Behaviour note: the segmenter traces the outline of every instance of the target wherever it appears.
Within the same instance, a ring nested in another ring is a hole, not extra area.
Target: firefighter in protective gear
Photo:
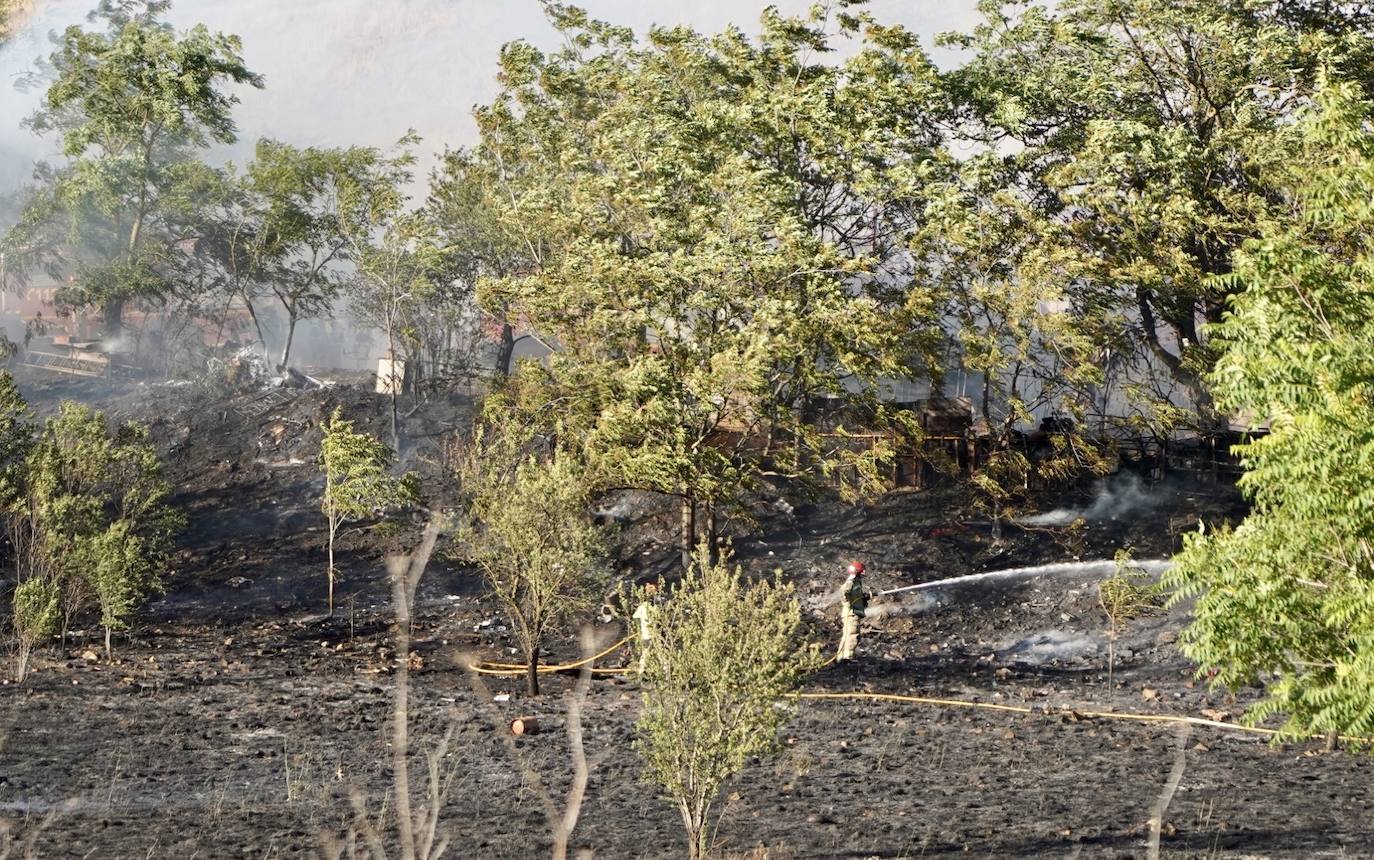
[[[865,614],[870,594],[865,587],[863,577],[865,567],[862,562],[854,561],[848,567],[848,575],[841,589],[840,609],[842,626],[842,636],[837,656],[837,662],[845,662],[853,659],[858,644],[860,625]]]

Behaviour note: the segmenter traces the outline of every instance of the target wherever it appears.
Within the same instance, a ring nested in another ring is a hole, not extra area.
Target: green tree
[[[1066,313],[1092,349],[1079,350],[1074,365],[1086,358],[1097,365],[1100,398],[1114,388],[1140,404],[1143,422],[1169,426],[1193,412],[1190,422],[1212,428],[1218,419],[1205,378],[1216,356],[1202,324],[1219,322],[1226,305],[1235,251],[1283,201],[1267,177],[1290,153],[1282,144],[1295,107],[1309,97],[1318,63],[1343,59],[1353,68],[1368,68],[1372,16],[1362,5],[1276,0],[1066,0],[1050,7],[984,0],[984,23],[969,34],[945,37],[973,54],[972,61],[945,75],[961,137],[985,150],[962,167],[965,173],[997,174],[1006,192],[999,207],[984,193],[979,205],[1014,214],[1003,226],[1017,278],[1058,300],[1053,313]],[[984,265],[996,265],[997,257],[982,256]]]
[[[105,32],[73,26],[66,31],[50,60],[53,78],[41,110],[26,122],[35,133],[58,135],[66,164],[38,172],[40,183],[3,244],[14,272],[45,266],[52,271],[75,270],[78,277],[60,298],[69,305],[102,307],[107,335],[120,333],[125,305],[134,300],[158,301],[171,290],[167,268],[174,264],[181,235],[169,210],[183,183],[198,181],[203,171],[193,155],[213,144],[233,143],[236,138],[231,109],[238,99],[224,90],[225,84],[263,84],[243,63],[237,37],[211,33],[202,25],[180,34],[158,18],[165,4],[153,3],[140,15],[136,4],[105,4],[98,19],[108,25]]]
[[[656,608],[652,638],[645,648],[640,679],[643,699],[636,744],[647,765],[647,774],[679,809],[687,834],[689,858],[704,858],[710,853],[714,825],[712,810],[724,784],[753,759],[777,750],[780,730],[792,716],[784,697],[796,690],[804,676],[822,663],[817,649],[802,642],[803,620],[794,589],[780,578],[750,582],[737,567],[712,562],[708,548],[702,546],[671,597]]]
[[[547,368],[530,368],[572,412],[589,418],[583,432],[598,481],[674,495],[682,504],[684,565],[689,559],[701,519],[709,532],[715,509],[766,477],[877,476],[876,462],[892,452],[882,444],[858,457],[825,433],[851,423],[899,423],[876,397],[882,378],[929,374],[938,324],[928,297],[910,291],[903,237],[919,211],[924,177],[939,165],[939,137],[922,108],[937,92],[935,73],[909,33],[852,16],[789,18],[766,12],[758,42],[734,30],[710,38],[685,29],[653,30],[640,43],[626,30],[590,20],[579,10],[550,3],[549,11],[568,47],[550,56],[519,42],[502,52],[502,93],[477,113],[482,140],[474,153],[497,185],[490,197],[505,236],[514,237],[528,265],[479,282],[479,299],[494,317],[522,320],[560,349]],[[815,58],[831,48],[827,29],[837,28],[857,42],[855,58],[835,65]]]
[[[32,447],[34,434],[31,411],[19,390],[12,374],[6,370],[0,370],[0,509],[8,509],[19,501],[26,489],[26,462]]]
[[[162,577],[174,537],[184,523],[182,515],[168,504],[171,491],[146,428],[132,423],[112,429],[103,414],[77,403],[63,402],[57,415],[46,421],[26,462],[25,501],[12,510],[19,522],[10,526],[29,536],[26,550],[33,576],[48,570],[61,585],[64,632],[71,618],[93,601],[99,610],[107,657],[112,654],[111,632],[125,628],[141,600],[162,587]]]
[[[397,477],[391,474],[392,454],[385,444],[371,436],[354,430],[354,422],[342,419],[342,408],[336,408],[330,419],[324,423],[319,462],[326,481],[320,503],[328,525],[328,606],[331,617],[334,609],[334,586],[336,575],[334,548],[338,532],[343,523],[379,515],[389,508],[406,503],[415,497],[415,487],[408,476]]]
[[[1286,713],[1285,736],[1301,737],[1311,733],[1374,735],[1374,520],[1374,274],[1374,145],[1368,133],[1372,110],[1355,84],[1333,83],[1324,86],[1298,126],[1299,155],[1274,182],[1287,190],[1285,212],[1262,222],[1258,236],[1237,252],[1230,311],[1213,331],[1221,353],[1211,379],[1219,407],[1269,431],[1238,447],[1245,472],[1239,483],[1254,505],[1242,524],[1190,536],[1166,578],[1176,602],[1193,600],[1193,622],[1180,639],[1182,649],[1219,683],[1233,689],[1269,675],[1265,699],[1247,713],[1252,721]]]
[[[0,45],[7,41],[20,18],[21,13],[25,12],[31,4],[31,0],[0,0]]]
[[[497,379],[504,379],[510,372],[515,344],[516,321],[509,307],[499,304],[485,309],[475,305],[476,285],[480,278],[505,278],[530,267],[536,252],[527,242],[528,238],[513,233],[498,215],[505,205],[495,198],[503,189],[499,169],[476,153],[466,150],[449,150],[432,177],[430,194],[426,208],[448,253],[453,278],[448,306],[461,313],[480,314],[483,310],[496,327],[496,347],[492,362]]]
[[[406,134],[391,154],[377,154],[369,170],[358,173],[339,192],[339,207],[348,214],[345,223],[346,247],[356,272],[347,288],[353,314],[359,321],[385,335],[390,359],[406,361],[405,375],[419,372],[421,337],[427,318],[442,314],[443,287],[451,278],[447,253],[433,220],[422,210],[413,211],[406,188],[411,181],[414,158],[411,148],[419,142],[413,133]],[[392,446],[399,453],[400,442],[398,401],[406,378],[388,379]]]
[[[275,298],[287,320],[277,365],[287,367],[298,321],[329,314],[348,277],[341,264],[348,260],[346,225],[357,219],[341,208],[340,187],[356,185],[374,167],[379,155],[374,149],[361,147],[339,148],[300,148],[269,140],[259,141],[254,159],[247,167],[244,185],[251,214],[251,234],[258,239],[254,256],[262,272],[256,282]]]
[[[604,552],[603,535],[589,519],[589,493],[581,462],[568,451],[542,451],[537,439],[511,420],[500,396],[489,401],[480,424],[461,461],[458,478],[467,518],[457,537],[466,558],[480,569],[493,596],[508,610],[525,657],[528,694],[539,695],[538,657],[547,637],[588,613],[604,594],[607,577],[598,569]]]
[[[995,532],[1003,519],[1032,504],[1039,490],[1090,474],[1100,474],[1114,465],[1108,455],[1089,439],[1108,430],[1106,399],[1119,399],[1111,384],[1111,357],[1121,346],[1110,338],[1114,330],[1121,341],[1122,321],[1106,312],[1081,313],[1067,300],[1064,285],[1045,273],[1059,271],[1058,250],[1038,239],[1036,206],[1014,190],[1015,174],[1000,157],[974,156],[946,175],[931,194],[922,234],[913,244],[934,249],[939,262],[927,270],[933,293],[940,306],[946,332],[942,366],[963,376],[977,422],[980,452],[970,470],[973,506],[993,519]],[[1026,435],[1042,423],[1047,431],[1044,445],[1032,450]]]

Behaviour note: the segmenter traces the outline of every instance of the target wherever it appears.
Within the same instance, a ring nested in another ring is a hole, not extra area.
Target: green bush
[[[778,578],[750,583],[737,567],[711,562],[707,548],[702,546],[675,592],[654,612],[653,637],[645,648],[641,676],[643,706],[638,725],[637,747],[646,761],[648,776],[680,810],[687,833],[690,858],[707,857],[712,843],[712,808],[725,782],[741,771],[754,758],[777,750],[780,730],[792,717],[792,709],[784,706],[786,695],[796,690],[805,675],[822,665],[818,649],[802,642],[802,610],[792,587]]]
[[[13,595],[13,625],[17,642],[16,679],[22,682],[27,675],[30,655],[36,645],[53,636],[57,631],[60,618],[60,602],[61,592],[56,583],[46,579],[31,579],[19,584]]]
[[[354,423],[343,419],[341,409],[336,408],[330,419],[324,423],[319,462],[325,477],[325,487],[321,499],[321,509],[327,520],[328,582],[328,611],[333,615],[336,572],[334,548],[338,532],[344,523],[380,514],[389,508],[416,498],[416,488],[411,476],[393,476],[390,472],[393,458],[391,449],[373,436],[354,431]]]

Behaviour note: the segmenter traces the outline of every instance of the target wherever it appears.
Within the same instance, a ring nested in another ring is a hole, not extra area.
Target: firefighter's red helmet
[[[865,565],[859,561],[852,561],[848,567],[848,573],[851,575],[862,575],[865,571]]]

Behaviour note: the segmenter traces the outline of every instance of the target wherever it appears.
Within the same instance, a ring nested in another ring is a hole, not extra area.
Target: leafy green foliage
[[[157,17],[162,4],[154,4],[141,16],[109,3],[101,16],[107,25],[105,32],[73,26],[66,30],[49,62],[54,75],[42,109],[27,122],[36,133],[58,135],[67,164],[39,171],[40,184],[2,245],[16,271],[44,266],[55,274],[67,270],[79,275],[60,298],[70,306],[102,306],[110,334],[119,331],[126,302],[157,299],[173,291],[172,275],[178,261],[177,242],[187,237],[180,214],[188,190],[204,180],[207,169],[192,158],[196,150],[236,140],[231,110],[238,99],[221,89],[228,83],[261,86],[261,79],[243,65],[238,38],[210,33],[203,25],[179,34]]]
[[[27,4],[26,0],[0,0],[0,46],[7,40],[11,33],[19,14]]]
[[[1199,321],[1219,322],[1234,282],[1215,277],[1232,271],[1234,253],[1281,204],[1270,170],[1292,155],[1284,143],[1294,107],[1310,96],[1317,64],[1326,61],[1367,69],[1374,16],[1358,5],[1265,1],[1065,0],[1050,7],[986,1],[983,24],[970,34],[945,36],[948,42],[973,52],[973,60],[945,76],[963,137],[993,147],[962,165],[960,186],[974,195],[963,224],[975,229],[947,234],[955,253],[978,264],[957,271],[971,289],[988,279],[1002,295],[1009,267],[1019,282],[1009,293],[1038,293],[1053,301],[1043,319],[1061,331],[1047,376],[1052,387],[1066,384],[1060,373],[1074,373],[1098,388],[1080,390],[1102,402],[1115,390],[1135,411],[1134,424],[1163,432],[1180,420],[1209,427],[1218,422],[1204,378],[1217,355]],[[1065,354],[1063,336],[1077,345]],[[1196,416],[1177,409],[1185,401]]]
[[[27,674],[30,656],[34,647],[39,643],[52,637],[57,631],[60,618],[60,605],[61,591],[56,583],[48,579],[35,578],[23,581],[15,589],[12,599],[14,633],[17,641],[17,655],[16,679],[22,683]]]
[[[392,445],[399,451],[398,398],[404,385],[419,396],[419,374],[429,357],[429,367],[442,375],[441,365],[449,357],[444,344],[450,343],[466,304],[466,291],[450,289],[458,276],[434,219],[424,210],[412,210],[407,190],[415,160],[412,149],[420,141],[410,132],[399,141],[394,151],[374,158],[368,169],[350,176],[350,181],[340,188],[339,207],[348,213],[345,223],[346,248],[356,271],[347,288],[354,317],[385,336],[390,357],[407,360],[405,378],[390,380]]]
[[[275,301],[286,318],[286,329],[276,344],[281,368],[288,365],[298,321],[330,315],[349,275],[344,265],[348,260],[346,226],[355,222],[360,215],[344,208],[344,190],[356,187],[383,157],[377,150],[365,147],[301,148],[263,138],[240,176],[230,166],[208,187],[191,217],[199,235],[195,250],[215,293],[243,303],[253,317],[259,340],[268,348],[258,312],[260,301]]]
[[[600,564],[604,551],[603,533],[589,520],[589,491],[581,463],[569,451],[543,451],[496,399],[487,406],[484,417],[460,462],[458,480],[467,518],[457,537],[462,554],[481,571],[493,596],[507,609],[526,658],[528,693],[538,695],[538,655],[546,636],[585,616],[600,600],[608,583]]]
[[[18,503],[25,492],[27,459],[32,446],[34,436],[31,413],[11,373],[7,371],[0,371],[0,509],[7,509]]]
[[[1109,651],[1108,679],[1109,695],[1114,694],[1114,668],[1116,656],[1116,644],[1121,631],[1131,620],[1158,608],[1163,601],[1162,590],[1159,584],[1152,581],[1148,573],[1132,566],[1130,549],[1121,549],[1115,554],[1116,570],[1113,575],[1098,584],[1098,602],[1109,621],[1108,639]]]
[[[111,653],[111,631],[125,628],[143,598],[161,588],[162,576],[174,537],[183,524],[183,516],[169,505],[170,488],[146,429],[133,423],[112,429],[102,414],[68,401],[37,432],[29,420],[27,407],[7,373],[0,377],[0,497],[20,584],[35,599],[56,593],[64,631],[69,620],[94,602],[106,634],[106,652]],[[23,655],[38,639],[21,639]]]
[[[1255,508],[1240,526],[1189,536],[1166,581],[1177,590],[1174,600],[1195,600],[1194,622],[1181,639],[1183,650],[1220,684],[1235,688],[1272,674],[1265,700],[1248,713],[1252,721],[1286,713],[1285,736],[1297,737],[1312,733],[1374,734],[1374,534],[1374,351],[1374,147],[1367,132],[1372,110],[1354,84],[1330,82],[1325,85],[1298,127],[1300,156],[1280,176],[1290,211],[1263,221],[1259,235],[1237,253],[1231,310],[1214,331],[1222,353],[1211,379],[1220,407],[1270,431],[1237,448],[1246,471],[1240,482]]]
[[[64,584],[64,610],[69,617],[80,610],[90,598],[98,607],[109,654],[111,632],[125,627],[141,600],[162,587],[162,574],[175,536],[184,523],[182,515],[168,504],[171,490],[145,427],[131,423],[112,429],[103,414],[81,404],[63,403],[56,416],[47,420],[27,460],[27,502],[15,511],[36,537],[34,546]]]
[[[60,592],[53,582],[32,578],[20,584],[13,595],[15,631],[20,637],[34,643],[55,634],[60,616],[59,607]]]
[[[440,180],[440,188],[478,172],[495,184],[487,199],[501,225],[495,234],[525,262],[515,271],[497,266],[477,289],[487,312],[526,325],[559,346],[557,359],[527,371],[588,422],[581,427],[594,476],[606,486],[633,486],[679,496],[688,507],[728,503],[763,476],[873,478],[891,449],[883,444],[857,454],[822,433],[847,422],[899,423],[875,397],[878,378],[925,373],[936,329],[929,304],[890,274],[906,265],[901,238],[918,211],[923,180],[938,162],[939,135],[922,109],[935,95],[935,74],[910,34],[853,17],[832,20],[822,11],[801,20],[767,12],[758,43],[734,30],[711,38],[682,28],[651,31],[644,41],[565,6],[549,7],[567,47],[549,56],[522,42],[507,47],[502,56],[502,93],[478,111],[481,145]],[[835,24],[858,48],[853,59],[836,65],[819,61]],[[685,553],[696,539],[684,533]]]
[[[802,611],[792,588],[779,578],[750,582],[738,567],[712,562],[708,548],[702,547],[672,595],[655,609],[652,639],[645,643],[640,680],[643,697],[637,746],[645,759],[648,777],[677,805],[686,828],[690,858],[704,858],[710,850],[713,807],[724,784],[754,758],[777,750],[780,730],[792,716],[782,704],[786,695],[796,690],[804,676],[822,664],[818,649],[802,644]]]
[[[426,210],[445,249],[451,280],[442,294],[439,317],[466,317],[470,324],[478,321],[498,327],[496,352],[492,357],[496,378],[503,379],[509,373],[515,344],[515,317],[508,306],[498,302],[485,313],[472,302],[480,278],[502,279],[532,265],[534,249],[497,214],[507,206],[498,197],[502,190],[500,167],[466,150],[446,151],[442,165],[432,178]],[[455,363],[442,349],[428,349],[438,363]],[[436,338],[421,331],[421,341]],[[441,368],[436,367],[430,376],[441,376]]]
[[[1130,550],[1119,550],[1115,558],[1117,569],[1112,576],[1101,582],[1098,587],[1099,604],[1107,616],[1114,631],[1120,626],[1158,606],[1160,601],[1160,588],[1150,580],[1149,573],[1132,566]]]
[[[330,419],[324,423],[319,460],[326,481],[321,498],[321,509],[328,523],[328,608],[332,616],[335,573],[334,545],[339,529],[346,522],[355,521],[382,514],[389,508],[412,501],[417,495],[413,478],[409,476],[398,477],[391,474],[392,452],[384,443],[365,433],[355,432],[354,422],[343,419],[341,409],[336,408]]]

